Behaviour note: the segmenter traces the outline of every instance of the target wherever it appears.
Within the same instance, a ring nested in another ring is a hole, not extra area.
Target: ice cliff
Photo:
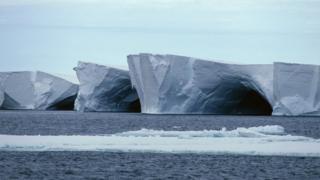
[[[4,99],[4,95],[3,80],[4,76],[3,75],[2,76],[0,72],[0,109],[1,109]]]
[[[197,113],[201,114],[205,113],[228,114],[270,114],[272,110],[273,98],[272,79],[273,81],[272,65],[236,65],[207,61],[188,57],[172,55],[162,55],[141,54],[137,55],[128,55],[128,61],[131,78],[133,85],[137,90],[141,102],[142,112],[147,113],[175,113],[173,114]]]
[[[76,73],[79,81],[79,92],[75,102],[75,110],[80,111],[140,111],[140,106],[137,94],[135,90],[132,87],[130,80],[128,71],[118,69],[95,64],[91,63],[79,62],[77,67],[73,69],[77,72]]]
[[[0,86],[0,109],[4,100],[4,93],[2,89],[1,88]]]
[[[77,85],[52,75],[42,72],[38,71],[34,72],[26,71],[19,72],[6,72],[0,73],[0,82],[4,93],[3,100],[2,109],[35,109],[39,110],[56,109],[72,109],[74,102],[78,89]],[[0,97],[1,100],[1,94]]]
[[[127,56],[129,71],[91,63],[79,62],[75,70],[79,82],[79,86],[63,79],[43,72],[32,72],[28,71],[18,72],[6,72],[0,73],[0,109],[36,109],[40,110],[53,109],[74,109],[78,111],[107,111],[138,112],[160,114],[241,114],[264,115],[285,115],[290,116],[309,115],[320,116],[320,65],[314,65],[279,63],[261,65],[249,64],[233,64],[217,62],[182,56],[170,55],[139,54]]]
[[[283,63],[274,63],[274,91],[275,103],[273,115],[320,115],[320,66],[314,65],[295,64]]]
[[[267,65],[243,65],[222,63],[181,56],[169,55],[138,54],[140,55],[129,55],[128,60],[129,70],[132,83],[136,89],[139,96],[142,110],[143,113],[151,113],[160,114],[164,113],[175,114],[241,114],[268,115],[272,114],[290,115],[320,115],[319,110],[320,95],[319,89],[320,85],[319,80],[319,66],[309,65],[297,65],[278,63]]]

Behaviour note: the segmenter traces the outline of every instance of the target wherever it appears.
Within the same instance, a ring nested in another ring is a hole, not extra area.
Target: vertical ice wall
[[[274,63],[274,91],[275,105],[273,115],[320,115],[320,66],[314,65],[295,64],[283,63]]]
[[[78,86],[74,84],[62,79],[46,73],[38,71],[36,72],[24,71],[22,72],[8,72],[0,74],[4,93],[4,100],[2,106],[3,109],[36,109],[40,110],[53,109],[58,109],[62,106],[66,106],[66,104],[73,106],[73,102],[78,90]]]
[[[1,109],[4,99],[4,89],[3,85],[5,77],[5,74],[0,72],[0,109]]]
[[[4,93],[2,89],[1,88],[0,86],[0,107],[1,109],[4,99]]]
[[[140,106],[138,102],[138,97],[135,90],[132,87],[130,80],[128,71],[118,69],[95,64],[91,63],[79,62],[77,67],[73,69],[75,69],[79,82],[79,92],[77,98],[75,102],[75,109],[78,111],[140,111]]]
[[[189,57],[170,55],[137,54],[128,56],[129,71],[122,70],[90,63],[79,62],[78,67],[75,68],[80,84],[79,94],[77,85],[43,72],[10,72],[0,73],[0,108],[7,109],[38,109],[42,110],[49,109],[73,109],[74,101],[76,96],[75,109],[79,111],[125,111],[140,112],[140,105],[143,113],[167,114],[243,114],[266,115],[287,115],[291,116],[304,115],[320,115],[320,66],[312,65],[281,63],[275,63],[271,65],[249,65],[229,64],[198,59]]]
[[[143,113],[172,113],[176,114],[185,113],[192,113],[203,114],[207,113],[224,114],[270,114],[273,102],[272,95],[272,80],[273,76],[272,71],[272,65],[233,65],[202,60],[183,56],[167,55],[138,54],[140,55],[128,55],[128,61],[132,85],[136,88],[139,96]]]

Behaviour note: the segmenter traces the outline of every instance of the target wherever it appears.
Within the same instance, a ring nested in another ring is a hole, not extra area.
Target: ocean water
[[[320,117],[278,117],[256,116],[226,116],[204,115],[152,115],[128,113],[85,113],[54,111],[0,111],[0,179],[320,179],[320,154],[319,139]]]
[[[171,131],[174,130],[184,131],[219,130],[224,127],[229,130],[235,129],[239,127],[250,127],[272,125],[278,125],[285,128],[286,133],[293,135],[299,135],[320,139],[320,117],[295,117],[263,116],[236,116],[202,115],[152,115],[136,113],[83,113],[68,111],[0,111],[0,134],[17,135],[86,135],[109,134],[119,133],[129,131],[135,131],[143,129],[147,129]]]
[[[56,152],[18,152],[14,151],[6,152],[1,151],[0,154],[0,176],[2,180],[11,179],[95,179],[112,179],[116,180],[121,179],[180,179],[184,180],[189,179],[267,179],[286,179],[307,180],[312,179],[317,180],[320,176],[320,159],[311,157],[262,156],[207,155],[205,154],[175,154],[143,153],[126,153],[81,151],[81,152],[68,151]]]

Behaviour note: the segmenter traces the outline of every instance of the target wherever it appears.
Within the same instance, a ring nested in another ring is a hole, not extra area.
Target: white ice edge
[[[192,131],[168,131],[143,129],[138,131],[132,131],[108,135],[86,136],[28,136],[6,135],[0,135],[0,150],[5,151],[99,151],[122,152],[143,152],[166,153],[188,153],[211,154],[230,154],[253,155],[267,155],[290,156],[307,156],[320,157],[320,139],[315,139],[307,137],[288,135],[284,134],[284,129],[280,126],[259,126],[261,127],[243,128],[239,128],[228,131],[224,129],[220,130]]]

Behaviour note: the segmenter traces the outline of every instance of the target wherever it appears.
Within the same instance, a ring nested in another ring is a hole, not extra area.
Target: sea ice
[[[320,157],[320,140],[302,136],[295,136],[286,134],[283,127],[276,125],[270,125],[268,126],[262,126],[245,128],[241,127],[231,130],[222,129],[218,130],[186,131],[170,131],[146,129],[135,131],[131,131],[113,134],[88,136],[28,136],[0,135],[0,150],[29,151],[99,151],[132,152],[178,153],[192,153],[219,154],[263,155],[298,156],[309,156]]]

